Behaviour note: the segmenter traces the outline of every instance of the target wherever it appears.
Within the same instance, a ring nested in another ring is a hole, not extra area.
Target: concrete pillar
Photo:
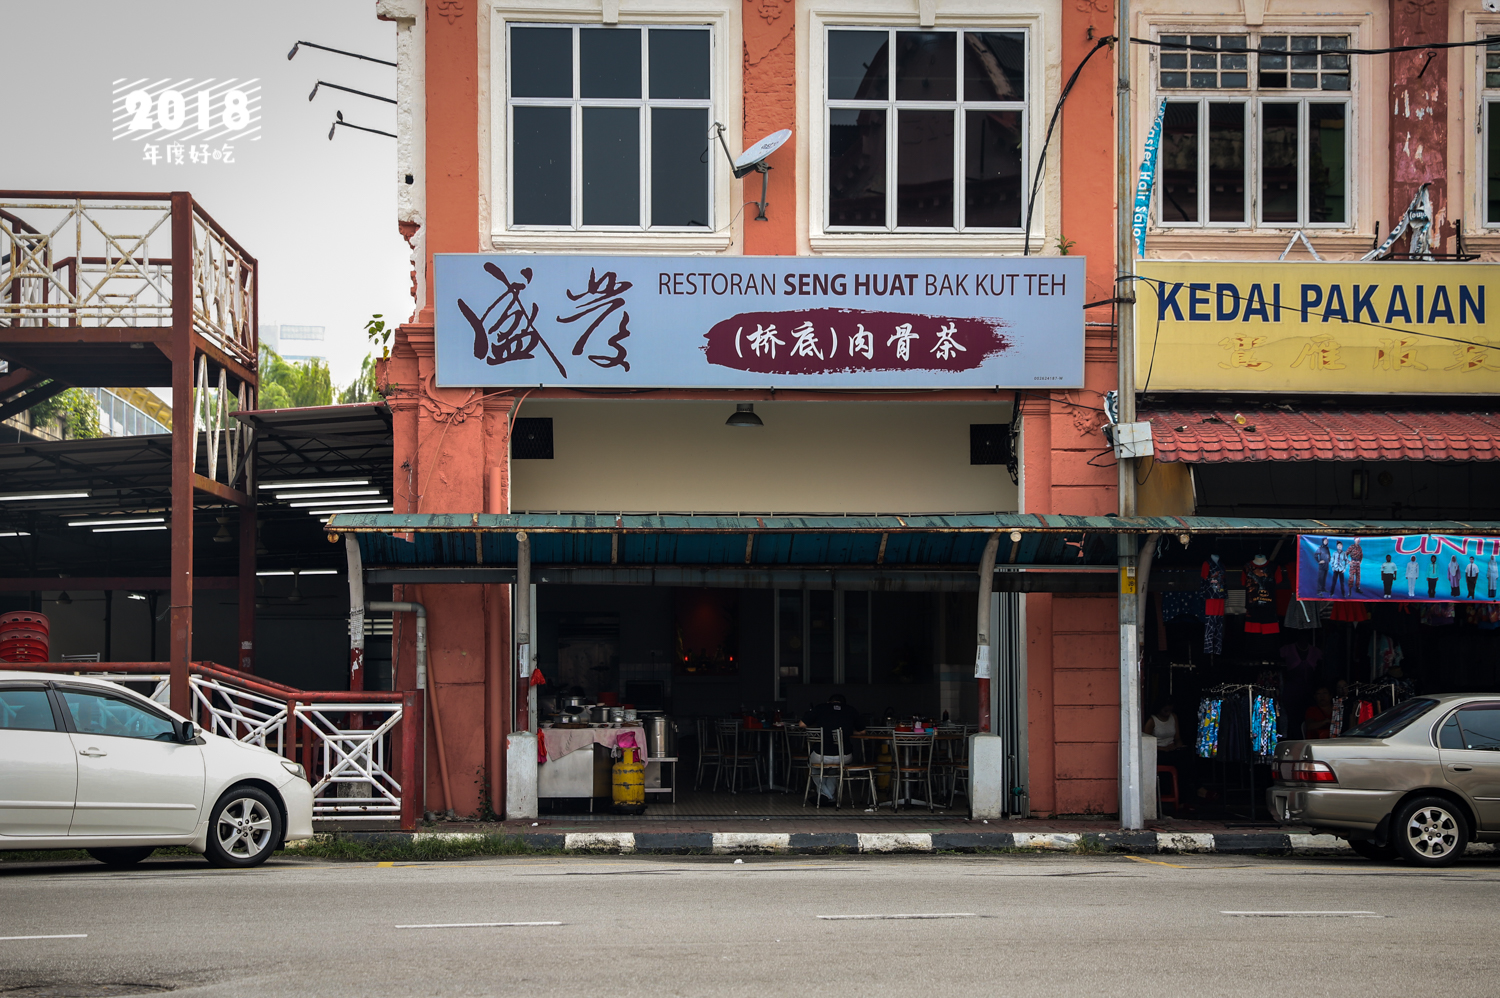
[[[536,735],[528,731],[515,731],[507,736],[505,798],[504,814],[507,819],[534,818],[538,816],[538,763]]]

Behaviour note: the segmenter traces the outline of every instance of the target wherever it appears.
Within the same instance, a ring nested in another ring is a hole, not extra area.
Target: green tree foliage
[[[375,379],[375,358],[371,355],[367,355],[362,362],[360,373],[354,381],[340,392],[338,399],[340,404],[366,403],[375,401],[380,398]]]
[[[268,409],[331,405],[335,396],[328,367],[323,361],[315,358],[291,364],[263,344],[260,348],[260,385],[259,406]]]
[[[70,388],[39,403],[29,410],[33,425],[41,425],[55,421],[59,423],[65,437],[76,439],[96,438],[101,435],[98,402],[93,396],[81,388]]]

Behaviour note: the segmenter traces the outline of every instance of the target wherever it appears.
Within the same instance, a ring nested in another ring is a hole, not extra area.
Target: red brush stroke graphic
[[[818,374],[903,371],[964,371],[978,368],[990,357],[1008,350],[1014,344],[1000,331],[1008,324],[996,318],[963,318],[852,309],[826,308],[789,311],[741,313],[714,325],[706,335],[705,353],[709,364],[750,372],[773,374]]]

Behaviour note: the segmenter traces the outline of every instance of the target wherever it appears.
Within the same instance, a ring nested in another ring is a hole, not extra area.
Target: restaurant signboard
[[[1342,601],[1392,601],[1435,603],[1496,603],[1500,582],[1500,537],[1488,537],[1432,534],[1376,536],[1298,535],[1296,595],[1299,600]]]
[[[1486,327],[1489,304],[1500,310],[1500,273],[1493,265],[1432,262],[1325,263],[1321,262],[1139,261],[1136,293],[1137,387],[1139,391],[1242,391],[1334,393],[1489,394],[1500,392],[1500,339]]]
[[[548,255],[438,254],[435,259],[437,385],[447,387],[534,386],[600,388],[1077,388],[1083,385],[1085,261],[1082,257],[963,259],[735,257],[591,257]]]

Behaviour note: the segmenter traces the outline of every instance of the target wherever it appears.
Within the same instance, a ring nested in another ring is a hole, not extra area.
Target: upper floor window
[[[1027,32],[1023,30],[929,30],[832,28],[827,31],[826,145],[827,229],[835,230],[931,231],[1014,230],[1022,227],[1027,175]]]
[[[1350,225],[1350,76],[1347,35],[1161,35],[1157,88],[1167,99],[1161,150],[1161,191],[1159,221],[1166,226],[1287,227]]]
[[[1485,35],[1489,43],[1485,46],[1483,77],[1484,98],[1482,123],[1485,137],[1483,175],[1485,179],[1484,202],[1484,225],[1489,226],[1500,226],[1500,35]]]
[[[597,228],[698,230],[711,228],[709,130],[711,119],[711,31],[705,27],[647,27],[518,26],[509,27],[510,216],[512,226],[563,229]]]

